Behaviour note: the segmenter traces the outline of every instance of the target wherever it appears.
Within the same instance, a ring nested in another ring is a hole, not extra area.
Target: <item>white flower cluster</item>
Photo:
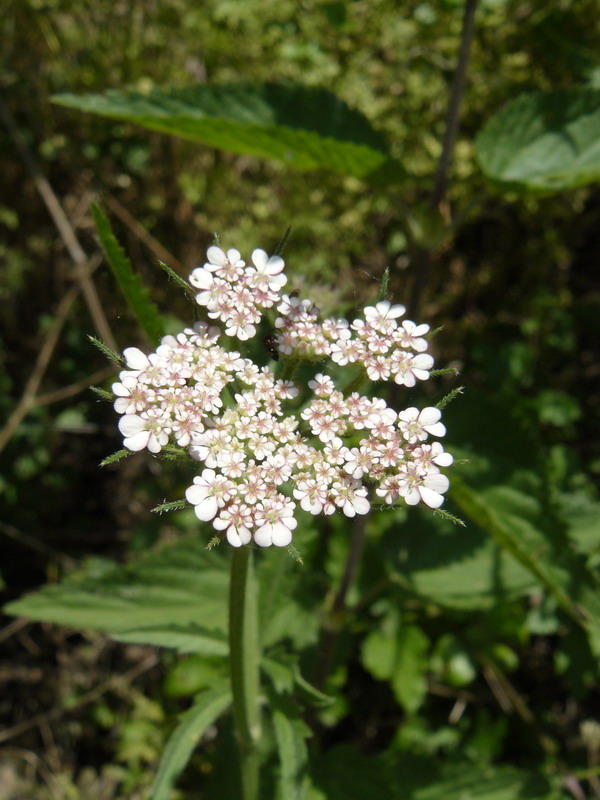
[[[417,380],[426,380],[433,365],[433,358],[424,352],[427,348],[427,340],[422,337],[430,330],[428,325],[418,325],[407,319],[400,325],[395,321],[404,314],[406,309],[401,305],[392,305],[386,300],[364,309],[364,319],[355,319],[351,324],[345,319],[329,318],[319,323],[319,309],[310,301],[284,295],[277,309],[280,314],[275,323],[278,330],[277,342],[280,352],[290,354],[296,351],[306,356],[329,357],[337,364],[359,363],[365,368],[369,378],[374,381],[393,379],[397,384],[413,387]]]
[[[125,448],[157,453],[170,442],[185,448],[204,467],[185,494],[199,519],[211,522],[235,548],[253,541],[261,546],[285,546],[291,542],[297,504],[312,514],[331,514],[338,510],[350,517],[370,511],[369,494],[389,504],[402,500],[410,506],[420,502],[437,509],[450,482],[439,470],[453,461],[438,442],[427,443],[428,436],[443,437],[445,430],[437,408],[410,408],[397,413],[380,398],[369,398],[352,391],[346,398],[328,375],[320,373],[307,383],[312,398],[301,407],[298,386],[277,378],[268,366],[261,367],[220,345],[220,328],[201,321],[176,336],[165,336],[155,352],[147,356],[135,347],[124,350],[126,367],[113,387]],[[358,361],[373,380],[390,378],[409,386],[427,378],[433,362],[421,337],[429,328],[406,321],[400,326],[396,321],[405,309],[382,302],[364,310],[364,320],[329,319],[319,324],[317,310],[310,302],[279,295],[285,281],[283,260],[256,249],[252,255],[253,267],[247,267],[237,251],[210,247],[206,265],[193,271],[189,281],[200,290],[197,299],[211,318],[225,321],[227,335],[243,340],[253,337],[264,310],[276,305],[279,352],[310,356],[330,356],[339,366]]]

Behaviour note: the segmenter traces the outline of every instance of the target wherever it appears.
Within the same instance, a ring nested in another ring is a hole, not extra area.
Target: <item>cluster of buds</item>
[[[320,372],[302,388],[277,376],[269,366],[261,366],[224,345],[221,328],[203,321],[174,336],[165,336],[155,352],[147,356],[135,347],[124,350],[125,366],[113,388],[125,448],[157,453],[169,443],[187,449],[191,457],[204,465],[184,494],[200,520],[209,522],[235,547],[249,544],[285,546],[291,543],[297,505],[311,514],[367,514],[373,501],[439,507],[450,482],[440,470],[453,462],[438,441],[427,443],[428,438],[445,435],[439,409],[411,407],[396,413],[382,398],[338,390],[331,376]],[[405,307],[382,301],[363,310],[363,319],[320,319],[318,310],[310,301],[280,294],[286,282],[283,259],[255,249],[248,267],[236,249],[225,252],[214,245],[207,252],[208,262],[193,271],[189,281],[198,291],[197,304],[206,307],[209,318],[225,323],[225,335],[243,341],[253,337],[266,310],[276,307],[274,343],[285,369],[285,357],[321,361],[328,356],[339,367],[358,364],[370,379],[412,386],[428,378],[434,361],[426,351],[428,326],[399,320]]]

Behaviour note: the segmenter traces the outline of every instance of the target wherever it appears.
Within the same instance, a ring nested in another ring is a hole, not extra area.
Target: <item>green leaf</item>
[[[192,707],[181,716],[179,724],[168,741],[155,778],[151,788],[150,800],[168,800],[171,791],[177,778],[188,762],[201,736],[215,721],[231,703],[231,693],[229,687],[225,684],[199,695]]]
[[[114,363],[117,367],[122,368],[125,364],[123,357],[119,355],[112,350],[103,342],[97,338],[88,334],[88,338],[93,345],[100,350],[106,358]]]
[[[227,656],[229,650],[226,636],[206,629],[199,625],[189,623],[185,625],[172,625],[152,626],[124,630],[111,637],[117,641],[162,647],[176,650],[181,653],[197,653],[214,656]]]
[[[100,463],[100,467],[105,467],[109,465],[117,462],[132,455],[134,452],[126,449],[121,449],[103,459]]]
[[[428,668],[427,652],[429,647],[429,640],[418,626],[403,624],[396,614],[391,614],[380,628],[371,632],[364,640],[362,650],[362,658],[365,668],[375,677],[382,680],[389,680],[398,702],[410,713],[416,711],[422,703],[427,693],[426,673]]]
[[[504,190],[548,194],[585,185],[600,179],[600,89],[569,89],[545,93],[537,92],[522,94],[512,100],[486,123],[476,139],[475,152],[481,169],[499,188]]]
[[[127,302],[142,328],[152,343],[157,342],[164,334],[164,326],[156,306],[150,301],[147,289],[143,286],[139,277],[134,272],[131,263],[112,232],[108,218],[98,205],[94,204],[92,208],[95,224],[100,241],[110,267]]]
[[[178,284],[186,293],[192,297],[196,295],[196,290],[184,279],[177,273],[168,265],[166,263],[159,260],[159,264],[162,269],[166,272],[168,276]]]
[[[8,613],[43,621],[119,634],[129,630],[150,629],[158,630],[160,637],[164,636],[165,627],[176,626],[179,633],[186,627],[192,632],[202,629],[223,633],[227,632],[228,561],[216,552],[208,552],[199,538],[189,541],[182,541],[145,556],[138,562],[128,566],[105,564],[99,569],[95,561],[80,573],[72,575],[61,584],[47,586],[37,592],[10,603],[6,609]]]
[[[305,740],[311,735],[311,731],[302,720],[299,712],[291,703],[285,702],[280,698],[274,698],[274,704],[271,702],[272,712],[272,717],[280,763],[279,797],[283,800],[301,800],[303,793],[303,782],[307,761],[307,750]]]
[[[342,174],[382,181],[397,181],[403,174],[402,167],[390,158],[385,138],[375,130],[361,113],[351,109],[339,98],[327,90],[286,84],[268,84],[254,85],[242,84],[218,86],[199,85],[191,88],[166,92],[155,90],[148,94],[131,91],[110,90],[105,93],[79,96],[68,94],[54,95],[54,101],[62,105],[112,118],[133,122],[145,127],[235,153],[280,160],[294,168],[303,170],[326,168]]]
[[[347,745],[331,749],[315,763],[314,775],[317,786],[324,791],[327,800],[362,800],[366,797],[383,798],[387,800],[551,800],[563,796],[552,793],[546,779],[514,768],[477,766],[469,762],[456,763],[456,756],[451,757],[451,763],[445,763],[440,760],[408,753],[367,756]]]

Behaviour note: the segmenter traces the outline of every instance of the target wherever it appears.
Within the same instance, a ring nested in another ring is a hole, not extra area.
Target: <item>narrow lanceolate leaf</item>
[[[403,167],[391,159],[385,139],[361,113],[348,107],[341,99],[327,90],[288,84],[269,84],[242,84],[215,86],[201,85],[191,88],[166,92],[155,90],[148,94],[131,91],[110,90],[104,93],[79,96],[68,94],[54,95],[54,101],[62,105],[116,119],[126,120],[148,128],[235,153],[278,160],[300,170],[324,168],[346,175],[372,179],[377,182],[396,182],[404,176]]]
[[[177,727],[168,741],[154,781],[151,788],[150,800],[168,800],[171,790],[174,786],[177,778],[188,762],[201,736],[216,720],[231,703],[231,694],[229,689],[226,685],[222,686],[199,695],[194,704],[188,711],[183,714]]]
[[[122,449],[117,451],[104,459],[100,462],[100,467],[105,467],[111,464],[133,455],[132,450]]]
[[[97,338],[88,334],[88,338],[92,344],[96,347],[110,360],[120,368],[124,367],[124,359],[107,346],[106,344]]]
[[[546,93],[536,92],[522,94],[512,100],[486,123],[476,139],[475,152],[481,169],[499,188],[511,191],[548,194],[585,185],[600,179],[600,89],[580,89],[558,90]]]
[[[227,640],[225,636],[217,631],[211,631],[201,626],[190,623],[186,625],[167,624],[124,630],[112,636],[116,641],[162,647],[174,650],[180,653],[196,653],[213,656],[227,656],[229,651]]]
[[[279,757],[279,800],[301,800],[303,793],[303,781],[307,760],[307,751],[305,739],[310,735],[310,731],[300,717],[298,713],[294,711],[292,704],[285,703],[281,708],[274,707],[272,716]]]
[[[90,386],[89,389],[97,395],[101,399],[110,402],[114,402],[115,398],[112,393],[99,387],[94,386]]]
[[[196,293],[196,292],[190,284],[177,273],[167,264],[161,261],[158,262],[160,266],[167,274],[173,280],[188,294],[193,297]]]
[[[94,205],[92,209],[96,228],[103,249],[110,267],[127,302],[147,336],[153,343],[158,341],[164,333],[163,323],[156,307],[149,298],[147,289],[143,285],[139,277],[134,272],[131,263],[112,232],[108,218],[98,206]]]

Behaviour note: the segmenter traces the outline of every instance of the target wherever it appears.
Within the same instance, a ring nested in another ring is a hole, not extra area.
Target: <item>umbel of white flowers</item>
[[[165,336],[154,353],[147,355],[134,347],[124,350],[126,367],[113,387],[125,448],[159,453],[168,442],[185,448],[204,467],[185,494],[200,520],[209,521],[235,548],[250,543],[285,546],[291,543],[297,505],[311,514],[367,514],[373,494],[389,504],[401,502],[439,508],[450,482],[439,468],[451,466],[452,458],[437,441],[426,440],[446,434],[438,408],[392,410],[383,399],[352,392],[345,396],[327,374],[318,373],[307,384],[311,399],[298,409],[299,388],[290,381],[277,379],[273,371],[222,345],[222,330],[204,320],[174,336]],[[246,265],[235,248],[225,252],[215,245],[207,250],[207,263],[191,272],[190,282],[199,292],[195,300],[207,310],[209,319],[223,322],[226,335],[244,341],[254,336],[265,310],[276,306],[274,345],[281,354],[319,361],[327,357],[340,366],[361,364],[371,381],[392,381],[410,387],[429,378],[434,359],[426,352],[428,326],[403,320],[404,307],[384,301],[365,308],[362,317],[351,321],[337,318],[321,319],[318,308],[309,300],[282,294],[284,261],[257,248],[252,254],[252,265]]]

